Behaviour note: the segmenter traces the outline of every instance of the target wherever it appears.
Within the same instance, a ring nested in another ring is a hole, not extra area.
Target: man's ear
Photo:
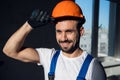
[[[85,31],[84,28],[85,27],[80,27],[80,36],[83,36]]]

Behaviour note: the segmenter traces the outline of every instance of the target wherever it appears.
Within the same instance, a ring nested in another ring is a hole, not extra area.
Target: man
[[[76,3],[71,0],[63,0],[56,5],[52,12],[52,17],[48,16],[49,15],[45,12],[37,10],[33,11],[33,12],[29,20],[27,21],[11,36],[5,45],[3,49],[3,52],[10,57],[25,62],[34,62],[43,65],[44,69],[45,76],[45,80],[48,80],[48,76],[49,76],[49,80],[106,80],[106,77],[105,72],[101,64],[94,58],[85,51],[82,50],[79,46],[79,41],[84,32],[84,28],[81,26],[84,24],[85,20],[81,9]],[[47,23],[52,21],[56,24],[55,28],[56,32],[56,39],[58,44],[61,48],[61,50],[50,49],[46,48],[39,48],[35,49],[31,48],[22,48],[23,46],[24,40],[25,40],[27,35],[34,29],[38,27],[42,26]]]

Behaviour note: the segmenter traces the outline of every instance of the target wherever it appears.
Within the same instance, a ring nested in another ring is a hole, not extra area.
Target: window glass
[[[85,30],[85,32],[83,36],[81,37],[80,41],[80,45],[82,49],[88,51],[86,52],[91,52],[91,37],[92,23],[92,0],[83,0],[85,1],[81,0],[75,0],[75,1],[81,8],[86,19],[86,21],[84,25],[83,26]],[[86,46],[83,46],[84,45]]]
[[[100,0],[99,13],[99,28],[98,32],[99,30],[98,37],[98,56],[106,56],[108,53],[108,30],[109,14],[109,1],[105,0]],[[83,0],[85,1],[81,0],[75,0],[75,1],[82,9],[84,16],[85,14],[86,22],[83,26],[85,28],[85,32],[83,36],[81,37],[80,41],[80,45],[83,50],[88,50],[86,51],[91,52],[91,41],[92,37],[91,39],[92,24],[92,14],[93,0]],[[82,46],[85,45],[86,45],[86,47]]]
[[[99,31],[98,35],[99,33],[98,38],[98,56],[107,56],[108,54],[108,31],[109,17],[109,6],[110,2],[106,0],[100,0],[100,4],[99,15]]]

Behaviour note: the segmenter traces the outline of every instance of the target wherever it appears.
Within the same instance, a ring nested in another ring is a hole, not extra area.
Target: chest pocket
[[[82,66],[76,79],[77,80],[87,80],[85,78],[87,71],[89,67],[89,65],[91,62],[93,58],[89,53],[84,61],[84,62]],[[51,61],[50,70],[48,74],[48,76],[49,80],[54,80],[55,72],[57,60],[60,53],[60,50],[56,51],[56,52],[53,57]]]

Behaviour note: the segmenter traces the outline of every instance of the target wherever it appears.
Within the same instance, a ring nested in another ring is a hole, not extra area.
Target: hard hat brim
[[[61,17],[54,18],[54,23],[55,23],[66,20],[76,20],[80,22],[82,24],[86,23],[85,22],[85,19],[83,15],[83,18],[79,17],[71,16],[63,16]]]

